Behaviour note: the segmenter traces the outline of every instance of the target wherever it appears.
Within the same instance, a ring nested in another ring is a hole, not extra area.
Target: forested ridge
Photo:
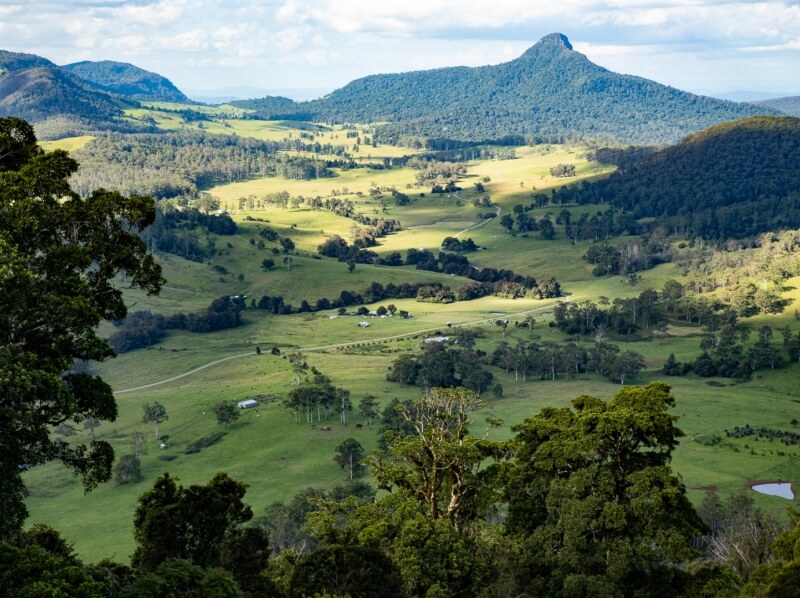
[[[502,64],[475,68],[453,67],[396,74],[373,75],[352,82],[321,99],[292,105],[280,98],[234,102],[240,106],[254,109],[263,117],[287,117],[294,113],[296,118],[330,121],[389,122],[377,129],[377,138],[384,143],[409,143],[411,139],[442,138],[471,141],[496,140],[508,135],[522,135],[530,141],[562,141],[566,139],[599,139],[636,143],[673,142],[688,134],[718,123],[760,113],[774,113],[772,109],[694,95],[643,78],[617,74],[594,64],[583,55],[572,50],[568,40],[562,34],[550,34],[517,59]]]
[[[130,99],[142,101],[161,101],[191,103],[190,99],[181,92],[173,83],[163,76],[142,69],[131,64],[113,61],[85,61],[64,65],[62,68],[76,75],[91,85],[105,92]]]
[[[754,102],[754,103],[760,106],[765,106],[772,109],[777,110],[787,115],[791,116],[800,117],[800,96],[792,96],[788,97],[778,98]]]
[[[86,87],[78,77],[56,67],[36,66],[19,70],[13,70],[0,75],[0,116],[14,116],[27,119],[37,123],[51,117],[67,117],[90,130],[102,129],[106,127],[125,128],[119,119],[126,104],[120,100],[115,100],[106,94]]]
[[[754,236],[767,231],[800,227],[800,118],[761,116],[718,125],[688,137],[678,144],[633,161],[606,179],[558,190],[554,194],[560,202],[608,203],[631,214],[636,218],[657,218],[655,224],[670,233],[721,240]]]

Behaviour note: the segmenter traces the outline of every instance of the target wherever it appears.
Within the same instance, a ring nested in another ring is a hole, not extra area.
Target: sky
[[[719,94],[737,90],[800,94],[800,0],[619,0],[603,3],[592,0],[179,0],[0,0],[0,49],[38,54],[60,64],[86,60],[114,60],[128,62],[168,77],[182,90],[210,90],[244,86],[275,90],[332,90],[364,75],[461,65],[474,66],[511,61],[547,33],[563,32],[575,48],[596,63],[617,72],[638,75],[696,93]]]

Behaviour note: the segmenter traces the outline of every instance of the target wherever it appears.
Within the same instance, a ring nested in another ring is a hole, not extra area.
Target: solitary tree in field
[[[144,412],[142,422],[152,424],[154,428],[154,432],[156,440],[160,439],[159,432],[159,427],[160,423],[167,420],[168,418],[165,407],[158,402],[154,402],[153,404],[147,403],[142,407]]]
[[[214,406],[213,410],[216,415],[218,423],[226,425],[230,428],[231,423],[235,422],[240,416],[239,409],[229,401],[222,401]]]
[[[100,426],[101,422],[96,418],[92,417],[88,417],[84,422],[83,426],[84,430],[89,430],[93,441],[95,440],[95,429]]]
[[[360,475],[363,469],[361,462],[364,456],[364,449],[356,439],[349,438],[336,447],[336,454],[334,458],[335,462],[343,469],[347,469],[349,473],[349,479],[352,480]]]
[[[376,397],[370,394],[368,394],[363,397],[359,403],[359,413],[366,422],[368,427],[371,427],[372,420],[379,416]]]

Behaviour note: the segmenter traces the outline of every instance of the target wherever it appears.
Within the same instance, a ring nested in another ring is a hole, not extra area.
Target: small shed
[[[241,409],[250,409],[255,407],[259,404],[256,400],[252,399],[249,399],[238,402],[238,408]]]

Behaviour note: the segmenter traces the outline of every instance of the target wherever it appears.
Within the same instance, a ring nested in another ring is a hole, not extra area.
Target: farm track
[[[298,352],[313,352],[352,347],[367,344],[374,344],[433,332],[441,330],[442,326],[438,326],[400,334],[383,337],[325,345],[297,348],[287,347],[286,349]],[[114,392],[117,394],[122,394],[134,392],[170,383],[192,375],[210,367],[232,360],[254,355],[253,351],[226,357],[209,362],[186,372],[155,382]],[[476,326],[494,321],[498,316],[487,318],[452,325],[453,328]],[[516,317],[547,310],[552,309],[551,305],[536,308],[519,312],[504,314],[508,318]]]

